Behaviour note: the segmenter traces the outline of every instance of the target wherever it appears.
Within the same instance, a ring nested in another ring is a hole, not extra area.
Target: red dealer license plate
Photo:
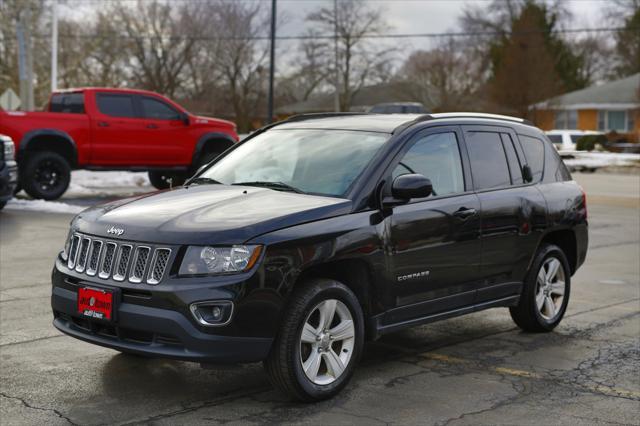
[[[110,321],[112,319],[113,305],[113,293],[110,291],[85,287],[78,290],[78,312],[82,315],[90,318]]]

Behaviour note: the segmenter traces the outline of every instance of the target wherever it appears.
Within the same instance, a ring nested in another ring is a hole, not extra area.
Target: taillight
[[[582,203],[584,211],[584,219],[586,220],[588,217],[587,202],[586,198],[586,194],[585,190],[581,187],[580,187],[582,194]]]

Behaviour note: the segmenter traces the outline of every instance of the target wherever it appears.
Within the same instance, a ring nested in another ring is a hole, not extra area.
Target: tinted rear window
[[[537,182],[541,180],[543,174],[544,162],[544,146],[542,140],[532,137],[521,135],[519,135],[522,147],[524,151],[527,163],[531,170],[534,182]]]
[[[507,159],[499,133],[489,132],[475,132],[473,131],[466,134],[467,143],[471,162],[471,167],[474,184],[475,189],[485,189],[509,186],[511,183],[510,173],[507,163]]]
[[[56,93],[51,96],[49,111],[59,113],[74,113],[81,114],[85,112],[84,105],[84,97],[83,93]]]
[[[133,97],[129,95],[111,94],[99,94],[97,97],[98,110],[99,109],[101,113],[111,116],[118,117],[135,117],[135,112],[134,108]]]

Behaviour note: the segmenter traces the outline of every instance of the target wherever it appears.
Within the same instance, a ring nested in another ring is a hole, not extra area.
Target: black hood
[[[351,209],[351,200],[293,193],[254,187],[217,185],[200,185],[153,193],[124,199],[93,207],[80,213],[74,222],[74,226],[77,230],[88,234],[123,240],[171,244],[235,244],[242,243],[262,234],[294,225],[349,213]],[[123,233],[119,236],[106,233],[111,227],[123,229]]]

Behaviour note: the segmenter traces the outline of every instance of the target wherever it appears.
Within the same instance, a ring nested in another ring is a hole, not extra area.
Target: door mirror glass
[[[432,194],[433,190],[431,180],[420,174],[405,174],[395,178],[392,184],[392,194],[394,198],[401,200],[409,200],[413,198],[425,198]]]

